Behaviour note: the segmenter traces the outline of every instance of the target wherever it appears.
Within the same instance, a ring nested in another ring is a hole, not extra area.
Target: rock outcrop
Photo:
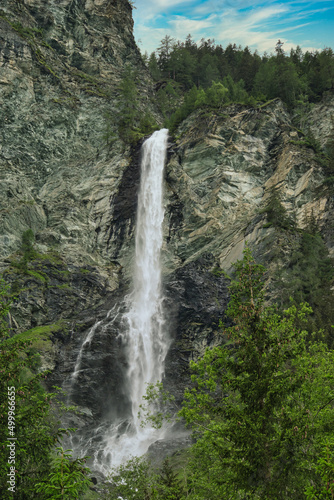
[[[219,114],[212,114],[206,118],[200,110],[190,117],[180,126],[176,152],[171,158],[167,168],[168,194],[170,206],[175,208],[171,212],[168,246],[173,250],[168,255],[166,267],[182,266],[208,252],[214,255],[221,268],[227,271],[231,269],[231,264],[241,257],[246,240],[258,248],[269,250],[272,241],[275,237],[275,231],[273,227],[266,228],[266,215],[264,209],[274,188],[280,193],[282,202],[288,212],[296,221],[298,227],[304,227],[308,216],[313,213],[319,227],[324,229],[331,201],[331,192],[323,185],[324,173],[314,150],[298,145],[302,138],[292,123],[291,117],[280,100],[276,100],[260,108],[256,109],[232,105]],[[334,112],[334,98],[327,100],[326,117]],[[312,111],[309,117],[319,116],[319,108],[323,110],[324,104],[318,104]],[[331,132],[326,120],[326,137]],[[177,223],[171,217],[177,213]]]
[[[118,86],[126,64],[138,69],[141,85],[140,92],[143,106],[150,106],[149,97],[153,91],[151,82],[133,38],[130,2],[121,0],[43,2],[39,0],[19,2],[7,0],[1,3],[0,20],[0,93],[1,117],[0,128],[1,208],[0,243],[1,255],[8,255],[19,248],[22,232],[30,227],[35,232],[39,250],[45,251],[50,247],[58,248],[74,261],[82,260],[93,264],[104,263],[111,255],[108,242],[113,196],[117,191],[124,170],[131,162],[131,151],[117,140],[109,146],[109,137],[115,124],[111,123],[118,106]]]

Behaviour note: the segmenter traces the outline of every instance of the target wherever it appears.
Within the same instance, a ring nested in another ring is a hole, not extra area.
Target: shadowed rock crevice
[[[203,254],[201,258],[180,268],[168,278],[165,285],[167,320],[169,330],[173,340],[171,347],[166,360],[165,385],[176,397],[178,404],[182,401],[184,389],[188,382],[189,372],[189,360],[194,359],[203,354],[206,347],[220,344],[223,341],[219,325],[221,319],[229,326],[230,322],[224,317],[229,298],[228,286],[230,281],[223,276],[212,254]]]
[[[124,170],[116,193],[112,196],[110,212],[110,219],[111,225],[107,229],[108,233],[107,246],[110,247],[112,242],[112,254],[110,258],[117,259],[121,248],[124,244],[128,245],[134,234],[134,228],[136,217],[136,211],[138,199],[138,194],[140,179],[141,143],[132,149],[130,163]]]

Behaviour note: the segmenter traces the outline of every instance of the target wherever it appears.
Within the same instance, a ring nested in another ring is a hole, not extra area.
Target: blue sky
[[[227,0],[135,0],[136,9],[132,10],[135,24],[134,31],[137,42],[142,52],[151,52],[157,48],[161,39],[167,34],[178,40],[183,40],[190,32],[196,42],[203,38],[214,38],[217,43],[225,46],[230,43],[235,43],[244,47],[247,45],[253,50],[257,49],[261,55],[264,51],[273,52],[278,38],[285,42],[283,47],[287,52],[292,47],[301,46],[304,51],[320,49],[327,47],[334,48],[334,0],[328,0],[317,2],[310,0],[289,1]]]

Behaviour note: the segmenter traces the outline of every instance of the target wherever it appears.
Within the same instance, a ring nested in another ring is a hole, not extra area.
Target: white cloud
[[[217,20],[213,33],[216,42],[226,45],[229,43],[236,43],[245,46],[247,45],[262,52],[273,50],[279,37],[276,29],[270,30],[270,26],[279,19],[281,15],[288,13],[288,6],[271,6],[259,9],[255,8],[241,12],[234,8],[230,8],[222,13]]]
[[[176,7],[183,7],[193,2],[193,0],[139,0],[136,4],[136,9],[134,12],[134,18],[138,17],[142,19],[150,19],[154,17],[158,14],[165,13]]]
[[[198,32],[207,28],[213,28],[214,24],[213,23],[213,17],[203,20],[189,19],[183,16],[176,16],[168,22],[168,23],[176,37],[179,38],[179,37],[184,38],[184,33],[189,34],[187,33],[195,34]]]
[[[136,38],[142,40],[141,48],[150,52],[156,49],[163,37],[167,34],[179,40],[184,40],[189,33],[193,34],[195,39],[210,38],[225,46],[229,43],[236,43],[237,45],[248,46],[261,52],[267,51],[272,52],[279,38],[285,42],[284,48],[288,50],[298,44],[305,50],[310,48],[314,49],[315,42],[310,40],[309,32],[304,36],[304,28],[316,25],[312,16],[323,13],[328,9],[314,0],[299,0],[281,1],[271,0],[266,2],[253,0],[137,0],[137,11],[134,11]],[[289,31],[290,38],[284,38]],[[303,42],[304,37],[308,39]]]
[[[151,0],[150,3],[161,8],[170,8],[175,6],[180,5],[191,2],[193,0]]]
[[[246,17],[245,21],[248,26],[259,26],[260,23],[268,20],[273,17],[277,17],[279,14],[286,13],[289,8],[281,6],[282,7],[270,7],[264,8],[257,10],[247,11],[250,13]],[[235,14],[238,15],[238,13]]]

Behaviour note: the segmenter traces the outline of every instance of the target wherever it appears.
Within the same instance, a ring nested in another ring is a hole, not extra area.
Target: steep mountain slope
[[[118,85],[126,64],[136,67],[140,74],[142,100],[147,99],[152,90],[150,79],[143,65],[132,35],[131,7],[127,1],[78,2],[74,0],[59,2],[32,1],[20,3],[9,1],[3,2],[0,14],[1,32],[1,163],[3,183],[1,199],[3,203],[1,241],[2,254],[7,255],[19,248],[22,232],[29,227],[36,233],[40,245],[44,248],[58,245],[75,259],[92,260],[107,257],[107,244],[99,234],[102,225],[109,224],[104,218],[110,210],[111,195],[117,188],[123,169],[130,161],[128,148],[116,141],[110,150],[107,134],[118,105]]]
[[[131,153],[129,147],[119,140],[110,143],[110,136],[117,125],[117,111],[119,107],[119,83],[126,65],[137,69],[142,107],[150,106],[150,96],[153,90],[149,75],[143,65],[132,34],[133,21],[129,2],[120,0],[88,2],[71,1],[53,2],[32,1],[19,2],[8,0],[1,3],[0,18],[0,145],[1,197],[0,248],[2,258],[11,257],[1,268],[8,268],[8,262],[20,260],[20,256],[12,254],[21,248],[22,234],[30,228],[36,235],[36,250],[42,255],[51,250],[61,253],[31,262],[31,272],[27,286],[34,297],[35,306],[29,305],[30,299],[21,303],[13,317],[14,323],[19,330],[59,320],[58,315],[70,317],[74,308],[84,309],[88,305],[97,304],[106,291],[117,287],[120,264],[111,262],[115,254],[111,214],[120,209],[120,203],[114,203],[119,187],[124,183],[123,172],[129,179],[129,194],[134,200],[126,216],[130,221],[128,231],[132,235],[138,174],[138,164],[135,151]],[[12,267],[8,279],[16,282],[16,289],[25,288],[26,277]],[[53,290],[45,293],[43,276],[36,274],[38,267],[50,278],[47,286]]]
[[[193,260],[204,252],[213,252],[222,268],[228,270],[232,262],[240,257],[246,240],[259,245],[274,237],[274,228],[263,228],[266,221],[265,207],[273,189],[277,189],[281,196],[281,200],[288,212],[295,219],[297,227],[304,228],[308,217],[313,213],[319,228],[324,228],[331,202],[331,192],[323,184],[325,174],[313,149],[302,147],[302,136],[292,124],[291,117],[279,99],[257,109],[233,105],[226,108],[219,114],[209,114],[199,111],[190,117],[180,126],[177,144],[177,153],[172,156],[167,168],[168,181],[171,192],[170,200],[173,206],[173,196],[178,199],[174,204],[182,208],[179,215],[183,222],[172,229],[172,246],[177,248],[179,264]],[[314,130],[321,131],[322,126],[328,134],[317,134],[323,143],[327,141],[330,131],[329,116],[333,113],[334,101],[332,97],[327,103],[315,106],[310,116],[310,122]],[[327,116],[323,118],[319,110],[326,108]],[[332,244],[329,240],[329,247],[333,253]]]

